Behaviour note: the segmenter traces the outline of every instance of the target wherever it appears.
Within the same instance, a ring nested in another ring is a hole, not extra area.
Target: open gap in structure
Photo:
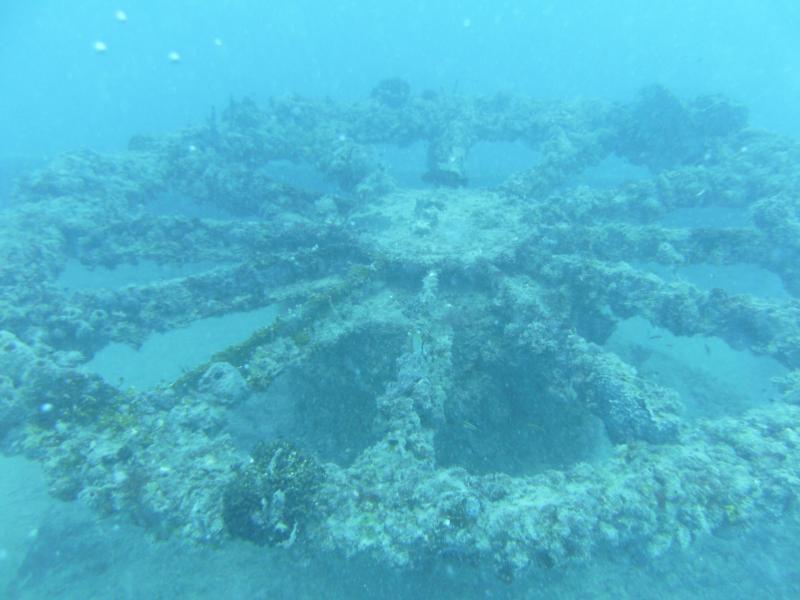
[[[290,342],[303,350],[310,348],[310,355],[299,364],[287,367],[271,382],[266,391],[252,395],[230,414],[228,431],[236,444],[248,450],[263,441],[287,439],[315,453],[324,460],[347,466],[367,447],[378,440],[381,434],[375,428],[376,400],[396,376],[396,360],[407,344],[407,333],[404,329],[382,325],[373,327],[362,327],[331,344],[314,347],[313,333],[302,331],[295,334]]]
[[[678,208],[669,212],[659,219],[659,223],[666,227],[689,228],[704,228],[715,229],[752,227],[751,219],[747,211],[739,207],[715,206],[709,205],[707,206],[694,206]]]
[[[228,314],[223,316],[200,319],[186,327],[150,335],[138,350],[123,343],[111,343],[95,354],[93,358],[84,365],[83,369],[102,377],[111,384],[126,388],[147,389],[175,380],[186,371],[206,362],[216,353],[228,347],[245,341],[256,329],[270,325],[280,315],[280,308],[275,304],[252,311]]]
[[[716,417],[740,413],[753,407],[766,404],[778,397],[778,391],[772,382],[772,378],[785,376],[788,370],[772,358],[756,355],[746,350],[735,350],[720,338],[703,336],[679,337],[641,317],[634,317],[621,322],[606,343],[607,348],[635,367],[640,375],[653,382],[676,390],[684,403],[687,417]]]
[[[70,260],[65,265],[56,282],[58,286],[69,291],[89,291],[101,289],[117,289],[132,285],[144,285],[162,281],[191,276],[209,271],[222,265],[209,261],[203,261],[184,263],[159,263],[149,260],[141,260],[136,263],[121,263],[112,268],[97,266],[89,267],[76,260]]]
[[[640,165],[635,165],[624,158],[612,154],[599,163],[586,169],[570,182],[574,183],[604,189],[616,187],[634,181],[642,180],[651,176],[650,170]]]
[[[541,153],[521,141],[511,142],[489,142],[483,141],[476,144],[470,149],[465,165],[469,185],[475,187],[492,187],[500,185],[515,173],[535,167],[541,161]]]
[[[427,144],[421,141],[405,146],[382,144],[375,146],[383,164],[387,167],[392,176],[401,187],[409,189],[432,187],[422,179],[426,170],[427,152]]]
[[[675,266],[668,266],[655,263],[631,261],[631,265],[640,270],[652,273],[669,282],[682,280],[692,284],[699,288],[707,291],[715,288],[719,288],[730,294],[749,294],[754,296],[782,300],[788,300],[792,297],[786,290],[779,276],[772,272],[757,265],[746,263],[726,264],[726,265],[703,263]]]
[[[549,469],[564,469],[576,463],[602,460],[610,454],[611,445],[602,422],[577,399],[560,392],[569,387],[553,379],[554,368],[547,356],[537,355],[502,335],[502,321],[498,325],[465,308],[459,312],[462,321],[455,330],[453,350],[454,385],[445,406],[446,424],[438,432],[436,438],[437,463],[443,466],[460,466],[476,473],[502,472],[513,475],[529,475]]]

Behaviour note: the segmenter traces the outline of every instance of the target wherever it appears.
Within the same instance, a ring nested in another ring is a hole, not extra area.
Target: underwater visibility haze
[[[41,2],[0,5],[0,396],[0,597],[9,599],[294,598],[322,599],[800,598],[800,140],[799,6],[792,2],[476,1],[415,2],[210,0]]]

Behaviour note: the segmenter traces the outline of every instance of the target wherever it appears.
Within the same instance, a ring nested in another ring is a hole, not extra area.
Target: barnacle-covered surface
[[[69,154],[22,180],[0,226],[0,433],[6,453],[24,453],[45,465],[53,495],[67,499],[82,498],[102,514],[124,514],[149,530],[214,545],[234,536],[281,547],[298,544],[409,569],[438,561],[490,566],[505,581],[533,566],[562,567],[614,549],[654,557],[724,526],[748,526],[794,511],[800,487],[800,261],[800,147],[792,140],[747,128],[744,110],[718,97],[682,101],[660,88],[650,88],[628,105],[545,102],[508,95],[474,98],[412,93],[401,80],[380,83],[367,101],[347,105],[295,97],[276,98],[263,110],[246,101],[231,104],[220,119],[167,136],[135,138],[123,155]],[[728,403],[714,391],[692,397],[646,366],[643,345],[621,352],[611,334],[636,317],[664,336],[697,337],[767,358],[782,377],[773,402]],[[85,368],[89,360],[112,341],[139,346],[153,333],[188,325],[194,321],[278,304],[282,315],[170,383],[145,391],[119,388]],[[57,280],[70,263],[109,268],[140,262],[210,265],[194,274],[124,288],[67,290]],[[476,143],[521,142],[538,152],[539,162],[493,189],[470,188],[466,160]],[[752,265],[781,278],[785,297],[729,293],[720,287],[703,288],[671,275],[688,266]],[[426,188],[399,188],[376,145],[405,145],[427,143]],[[648,177],[610,187],[581,185],[581,174],[613,156],[647,168]],[[309,165],[337,187],[324,193],[278,181],[268,168],[278,160]],[[729,211],[739,218],[734,225],[687,220],[669,226],[669,218],[711,210]],[[163,209],[176,198],[217,211],[216,217],[195,217]],[[252,421],[245,437],[240,421]]]

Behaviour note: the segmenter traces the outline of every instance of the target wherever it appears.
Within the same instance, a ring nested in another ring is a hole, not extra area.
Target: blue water
[[[210,106],[222,106],[232,97],[250,96],[257,101],[289,93],[344,99],[362,98],[382,78],[401,75],[417,90],[434,89],[472,93],[507,91],[547,98],[627,99],[642,87],[657,81],[681,96],[720,93],[748,104],[754,124],[785,133],[800,132],[800,119],[795,108],[800,91],[798,68],[800,8],[794,1],[716,0],[641,3],[635,0],[517,1],[492,2],[443,0],[439,2],[296,1],[222,0],[141,0],[117,4],[103,0],[18,2],[11,0],[0,5],[0,80],[1,156],[46,155],[83,146],[105,151],[122,148],[130,135],[168,131],[208,117]],[[94,41],[105,41],[109,50],[102,57],[92,51]],[[171,64],[166,55],[175,50],[183,57],[179,65]],[[127,22],[116,22],[114,10],[125,9]]]
[[[630,102],[644,86],[658,83],[682,99],[717,93],[748,109],[750,126],[797,139],[800,129],[800,3],[789,0],[684,0],[644,2],[635,0],[515,1],[217,0],[39,1],[3,0],[0,9],[0,217],[14,204],[15,180],[67,151],[124,152],[132,135],[163,135],[205,122],[235,99],[250,98],[263,107],[274,97],[297,95],[349,103],[367,98],[378,81],[397,76],[409,82],[413,95],[427,90],[471,96],[501,92],[548,100]],[[104,519],[79,502],[63,503],[48,496],[46,479],[38,463],[9,453],[0,459],[0,598],[509,598],[800,598],[800,570],[796,567],[800,526],[793,515],[777,515],[774,523],[717,532],[648,559],[620,554],[528,573],[512,581],[500,581],[490,566],[421,561],[409,570],[318,549],[284,551],[233,540],[220,548],[188,544],[177,536],[158,537],[127,519]],[[786,366],[710,335],[683,338],[635,316],[621,321],[604,345],[651,381],[678,391],[685,402],[687,420],[736,416],[777,401],[773,378],[787,375]],[[137,393],[169,382],[292,309],[291,302],[195,320],[189,327],[152,334],[138,346],[110,342],[80,368]],[[702,263],[666,267],[630,257],[629,264],[672,283],[796,304],[775,273],[755,265]],[[201,273],[216,264],[190,258],[180,263],[141,261],[109,269],[66,261],[55,285],[76,294],[167,282]],[[467,162],[471,186],[495,187],[539,156],[521,144],[485,142],[476,145]],[[739,227],[751,224],[746,209],[678,209],[659,221],[666,227]],[[409,190],[428,189],[420,177],[426,166],[424,145],[379,150],[399,186]],[[649,176],[645,168],[612,156],[568,184],[605,189]],[[242,439],[257,435],[259,409],[279,421],[289,382],[278,379],[271,395],[254,394],[238,417]],[[332,184],[304,165],[270,164],[272,179],[325,195]],[[191,197],[130,210],[213,219],[235,218],[211,207],[191,207]],[[362,366],[347,363],[344,369],[357,380],[352,393],[372,393],[360,386]],[[597,455],[575,453],[589,462],[613,452],[604,437]],[[471,416],[463,420],[466,436],[483,426]],[[516,455],[514,449],[495,454],[491,468]],[[596,423],[581,434],[602,436]],[[234,216],[243,225],[257,218]]]

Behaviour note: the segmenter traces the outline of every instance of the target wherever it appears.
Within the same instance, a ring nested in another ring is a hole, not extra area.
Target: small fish
[[[706,355],[710,356],[711,354],[711,350],[708,344],[704,344],[704,348],[706,353]]]
[[[531,430],[539,434],[544,433],[545,430],[542,426],[535,422],[531,421],[527,425]]]
[[[463,427],[468,430],[474,432],[478,431],[478,427],[475,424],[468,420],[464,420],[462,424]]]
[[[663,336],[659,334],[654,334],[656,335],[652,335],[647,339],[653,340],[662,339],[663,337]]]

